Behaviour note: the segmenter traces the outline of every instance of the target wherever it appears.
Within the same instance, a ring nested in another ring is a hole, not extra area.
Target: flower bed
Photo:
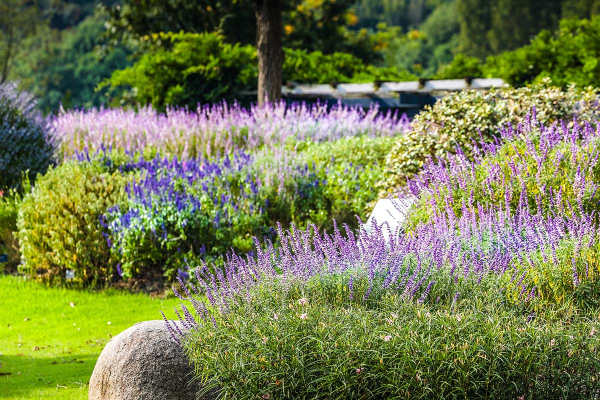
[[[472,200],[455,213],[452,198],[436,202],[429,219],[415,222],[404,233],[398,232],[387,242],[384,225],[370,233],[332,230],[328,235],[312,228],[279,230],[280,246],[256,247],[254,257],[231,256],[225,266],[215,269],[205,265],[196,270],[196,282],[177,295],[187,302],[179,315],[192,332],[183,336],[167,322],[175,339],[181,342],[196,367],[196,374],[210,388],[220,388],[224,397],[249,398],[388,398],[392,397],[441,398],[593,398],[600,394],[599,349],[600,268],[596,256],[599,250],[598,223],[591,209],[559,209],[518,206],[486,196],[487,202]],[[422,178],[410,182],[409,187],[426,205],[433,195],[441,196],[453,181],[477,187],[476,166],[503,154],[508,165],[519,164],[504,148],[512,148],[517,137],[528,137],[529,155],[543,165],[532,144],[533,129],[526,127],[495,146],[473,164],[430,164]],[[573,130],[540,129],[540,147],[551,163],[552,145],[569,140],[573,164],[596,159],[588,146],[596,132]],[[546,194],[549,204],[559,204],[563,198],[558,191]],[[589,189],[595,182],[595,174],[589,174],[590,184],[576,186]],[[509,188],[508,179],[497,178]],[[429,172],[438,171],[435,180]],[[574,170],[563,165],[564,172]]]

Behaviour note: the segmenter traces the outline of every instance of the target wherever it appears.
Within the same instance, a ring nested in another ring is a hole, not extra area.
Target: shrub
[[[28,94],[17,90],[16,83],[0,84],[0,190],[19,187],[24,174],[34,179],[38,173],[44,173],[53,162],[55,148],[52,140],[49,135],[46,122],[35,108],[35,100]]]
[[[478,210],[503,209],[511,214],[521,211],[531,212],[544,217],[553,216],[571,217],[575,215],[587,215],[597,221],[600,208],[597,198],[600,185],[600,165],[596,155],[600,150],[600,132],[589,124],[568,129],[565,124],[546,127],[538,125],[534,117],[531,122],[514,128],[508,127],[500,130],[501,138],[494,144],[483,144],[473,162],[461,154],[449,157],[447,162],[429,164],[418,177],[411,181],[404,193],[420,198],[409,218],[412,225],[451,214],[456,218],[466,211],[477,214]]]
[[[441,66],[436,74],[435,79],[455,79],[478,78],[483,76],[482,63],[477,57],[469,57],[461,54],[457,54],[450,64]]]
[[[508,215],[531,213],[541,218],[563,218],[568,221],[574,218],[587,218],[587,224],[598,223],[599,202],[595,199],[600,185],[600,168],[597,155],[600,151],[599,131],[586,124],[584,129],[577,125],[569,130],[566,125],[536,128],[536,118],[514,130],[510,127],[501,130],[501,142],[485,145],[472,163],[462,154],[450,157],[447,163],[429,164],[420,176],[409,183],[403,194],[418,198],[408,219],[408,228],[442,219],[455,219],[467,214],[476,217],[490,210],[501,210]],[[600,267],[594,255],[597,250],[598,242],[588,237],[582,237],[578,240],[555,243],[549,251],[532,254],[520,261],[523,276],[513,276],[505,284],[513,296],[521,295],[523,281],[529,288],[535,285],[543,299],[561,302],[575,291],[583,292],[586,284],[594,284],[598,279]],[[596,300],[580,298],[580,303],[594,303]]]
[[[157,33],[148,40],[148,51],[132,67],[115,71],[112,76],[101,84],[99,88],[108,87],[121,105],[151,105],[157,109],[164,111],[168,106],[180,106],[195,107],[199,104],[215,103],[224,100],[231,101],[242,98],[246,92],[256,87],[258,76],[256,49],[249,45],[242,46],[225,43],[222,36],[214,33]],[[396,81],[413,80],[417,78],[405,70],[393,67],[382,68],[364,64],[361,60],[350,54],[338,52],[326,55],[318,51],[310,53],[303,50],[284,49],[283,82],[294,81],[310,83],[353,82],[373,82],[377,80],[387,80]]]
[[[312,230],[280,232],[281,248],[256,249],[256,257],[232,257],[216,279],[205,265],[196,271],[198,287],[185,288],[185,298],[196,314],[183,306],[182,323],[191,330],[183,338],[166,322],[175,340],[180,340],[196,367],[196,375],[210,387],[219,387],[224,396],[295,398],[404,397],[409,394],[423,398],[512,398],[523,395],[546,398],[565,392],[568,398],[588,398],[598,392],[598,333],[597,309],[586,313],[573,306],[573,293],[559,299],[541,297],[534,282],[515,281],[521,293],[513,298],[513,287],[501,286],[507,277],[520,275],[526,270],[521,261],[562,247],[560,243],[590,238],[590,243],[598,243],[596,226],[583,217],[545,219],[524,212],[515,216],[490,211],[478,220],[466,214],[455,220],[420,225],[413,233],[388,239],[382,229],[358,237],[348,231],[346,238],[337,231],[321,235]],[[599,275],[595,272],[588,275],[590,282]]]
[[[105,167],[97,163],[82,163],[74,161],[67,161],[40,178],[32,192],[24,197],[17,221],[18,236],[24,261],[23,271],[36,279],[51,283],[64,282],[67,268],[75,272],[74,284],[99,284],[107,282],[113,275],[116,263],[110,252],[105,235],[105,231],[100,223],[100,215],[106,212],[108,208],[121,203],[124,199],[125,193],[124,188],[129,178],[118,172],[108,172]]]
[[[324,54],[320,51],[310,52],[298,49],[285,49],[285,59],[283,67],[283,75],[284,81],[293,81],[312,84],[347,83],[372,83],[378,81],[404,81],[417,80],[417,77],[406,70],[392,67],[383,68],[365,64],[359,59],[348,53],[342,53]]]
[[[244,169],[252,159],[240,151],[231,158],[227,157],[214,162],[203,160],[178,161],[158,156],[149,161],[130,161],[123,169],[139,171],[141,176],[127,185],[128,201],[119,207],[111,207],[107,212],[105,225],[109,231],[113,255],[122,265],[120,272],[124,278],[137,277],[141,274],[162,272],[166,278],[172,279],[178,276],[186,277],[188,265],[203,260],[214,262],[222,255],[232,250],[245,252],[252,249],[252,236],[262,236],[269,233],[258,193],[261,184]]]
[[[0,192],[0,254],[8,254],[8,263],[0,263],[0,273],[5,272],[14,272],[20,261],[20,255],[18,247],[18,242],[15,237],[16,225],[19,205],[21,198],[20,194],[13,190],[9,192]]]
[[[168,279],[187,275],[187,267],[201,261],[220,263],[224,254],[233,251],[245,253],[253,249],[253,237],[278,241],[272,227],[278,222],[294,223],[301,228],[313,223],[320,229],[332,229],[332,219],[356,226],[356,215],[362,215],[367,204],[376,198],[374,187],[382,169],[374,160],[380,160],[391,141],[386,138],[368,138],[364,137],[323,144],[310,144],[303,152],[285,151],[264,152],[252,155],[241,152],[212,161],[194,159],[183,161],[157,157],[149,161],[129,159],[120,167],[125,171],[140,171],[141,177],[130,183],[127,189],[128,201],[122,206],[109,209],[105,223],[110,233],[113,255],[122,265],[122,277],[136,277],[145,271],[161,272]],[[343,158],[361,161],[361,155],[366,165],[352,164]],[[349,149],[356,150],[351,154],[341,155]],[[338,161],[330,158],[336,155],[340,155]]]
[[[589,334],[598,330],[597,320],[591,323],[585,317],[568,315],[564,310],[551,311],[529,321],[526,315],[487,303],[484,299],[466,300],[452,310],[405,302],[397,294],[384,297],[376,304],[348,301],[346,285],[322,278],[314,285],[285,288],[276,282],[252,291],[248,302],[233,303],[229,312],[219,319],[216,327],[210,322],[198,326],[184,342],[190,359],[194,362],[197,375],[204,379],[208,388],[219,388],[225,397],[234,396],[239,399],[268,398],[287,399],[310,398],[344,399],[353,398],[481,399],[552,398],[587,399],[599,394],[597,362],[600,343],[597,334]]]
[[[497,129],[510,122],[523,123],[531,111],[535,108],[538,122],[547,126],[559,120],[571,121],[575,118],[593,123],[599,116],[598,100],[598,91],[592,88],[581,90],[571,87],[566,91],[549,85],[549,80],[540,85],[516,89],[508,87],[483,92],[467,91],[456,93],[438,100],[434,106],[427,108],[414,119],[411,132],[399,138],[388,156],[386,163],[385,179],[380,183],[382,189],[388,190],[405,183],[407,179],[417,174],[429,159],[442,160],[459,150],[471,159],[474,147],[481,141],[489,142],[498,136]]]
[[[149,51],[145,54],[132,66],[122,70],[114,71],[111,77],[103,82],[100,87],[110,87],[113,93],[119,94],[120,104],[143,105],[151,105],[160,110],[165,110],[168,105],[196,107],[198,103],[215,103],[225,99],[232,101],[240,96],[240,92],[254,88],[257,74],[256,53],[254,47],[226,44],[220,35],[211,33],[159,33],[153,35],[149,44]]]

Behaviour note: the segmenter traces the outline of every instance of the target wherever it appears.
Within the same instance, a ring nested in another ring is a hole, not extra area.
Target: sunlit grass
[[[173,316],[172,307],[178,303],[178,299],[160,299],[141,294],[136,295],[111,290],[100,292],[81,291],[59,288],[49,288],[14,277],[0,276],[0,399],[88,399],[88,383],[97,359],[104,346],[111,338],[139,321],[160,319],[159,310],[164,310],[169,318]]]

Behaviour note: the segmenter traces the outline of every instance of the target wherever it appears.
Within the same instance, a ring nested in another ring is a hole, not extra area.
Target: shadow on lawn
[[[87,399],[87,388],[98,354],[77,354],[58,357],[36,357],[32,355],[19,356],[15,355],[0,355],[0,398],[31,398],[41,396],[42,392],[55,391],[60,398],[73,398],[65,392],[84,392]]]

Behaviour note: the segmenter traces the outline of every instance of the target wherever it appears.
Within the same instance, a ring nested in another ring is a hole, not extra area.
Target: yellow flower
[[[294,27],[292,25],[286,24],[288,25],[285,25],[284,29],[286,34],[289,35],[294,32]]]

